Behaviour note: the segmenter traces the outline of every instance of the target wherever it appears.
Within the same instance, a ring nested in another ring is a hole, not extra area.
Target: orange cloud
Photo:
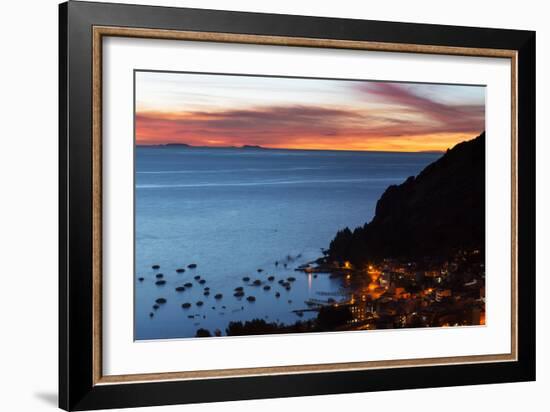
[[[137,144],[183,143],[198,146],[230,146],[253,145],[276,148],[349,150],[417,151],[432,150],[445,150],[460,141],[468,139],[484,130],[483,108],[469,107],[453,107],[416,100],[410,96],[396,93],[393,89],[381,91],[387,94],[395,93],[397,97],[392,97],[397,106],[391,110],[354,110],[321,106],[279,106],[232,110],[224,110],[205,112],[140,112],[135,115]]]

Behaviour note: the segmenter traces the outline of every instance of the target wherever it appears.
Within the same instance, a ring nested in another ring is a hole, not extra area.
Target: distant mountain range
[[[485,132],[480,135],[472,140],[458,144],[448,151],[440,158],[426,167],[417,177],[411,176],[402,184],[389,186],[378,201],[374,218],[368,223],[353,230],[346,228],[338,232],[330,244],[327,257],[332,260],[349,261],[356,264],[387,258],[418,258],[426,256],[436,256],[443,257],[459,249],[484,249],[485,237]]]
[[[225,146],[196,146],[184,143],[168,143],[164,144],[138,144],[137,147],[158,148],[173,148],[208,149],[239,149],[262,150],[295,150],[318,151],[334,151],[329,149],[304,149],[282,148],[273,148],[265,147],[258,145]],[[413,152],[415,153],[443,153],[442,151],[432,150],[428,150],[424,151]],[[372,150],[371,152],[386,152],[388,151]],[[343,151],[354,151],[352,150],[340,150]]]

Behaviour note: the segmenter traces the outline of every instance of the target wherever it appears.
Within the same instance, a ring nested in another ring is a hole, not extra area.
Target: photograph
[[[485,325],[485,116],[486,85],[477,84],[440,84],[368,79],[311,78],[237,74],[134,70],[134,337],[135,341],[306,333],[345,332],[369,333],[381,329],[480,327]]]

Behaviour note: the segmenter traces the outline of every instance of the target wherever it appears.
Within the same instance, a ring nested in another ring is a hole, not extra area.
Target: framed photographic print
[[[523,31],[69,1],[60,5],[60,408],[78,410],[535,380],[535,32]]]

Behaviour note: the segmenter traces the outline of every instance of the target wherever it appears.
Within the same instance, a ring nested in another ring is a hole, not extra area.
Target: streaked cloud
[[[363,92],[368,99],[376,98],[385,103],[392,105],[396,105],[403,110],[423,115],[426,121],[433,120],[433,126],[441,131],[448,132],[469,132],[477,130],[484,125],[484,105],[478,104],[445,104],[421,95],[422,90],[422,86],[416,84],[414,88],[410,88],[403,84],[398,83],[380,82],[367,82],[359,85],[359,90]]]
[[[136,79],[136,138],[138,144],[172,143],[177,142],[203,146],[252,145],[282,148],[415,151],[420,150],[443,150],[462,140],[472,138],[484,129],[484,87],[474,86],[431,85],[358,81],[182,74],[169,74],[168,78],[161,73],[137,73],[144,74]]]

